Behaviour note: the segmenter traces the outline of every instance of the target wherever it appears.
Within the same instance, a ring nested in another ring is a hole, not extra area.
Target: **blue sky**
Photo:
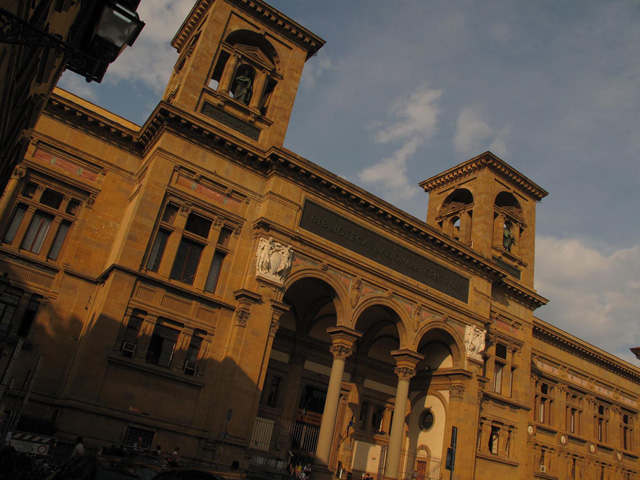
[[[453,0],[271,0],[270,4],[326,40],[327,44],[307,62],[284,146],[381,197],[421,219],[425,219],[427,196],[417,183],[489,149],[551,193],[537,207],[536,289],[551,302],[536,312],[539,317],[633,363],[639,363],[627,348],[640,345],[640,224],[638,218],[640,171],[638,159],[640,152],[640,3],[636,1],[558,0]],[[133,48],[129,48],[108,71],[102,85],[87,84],[74,74],[65,73],[61,86],[141,125],[158,102],[177,56],[168,43],[192,6],[193,0],[143,0],[138,11],[147,24]]]

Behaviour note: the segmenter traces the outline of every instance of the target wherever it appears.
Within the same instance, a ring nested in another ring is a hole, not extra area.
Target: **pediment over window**
[[[275,69],[275,64],[271,60],[259,47],[247,45],[236,45],[235,50],[243,56],[271,69]]]

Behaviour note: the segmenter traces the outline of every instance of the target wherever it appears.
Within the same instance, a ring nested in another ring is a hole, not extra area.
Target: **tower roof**
[[[542,188],[502,160],[491,152],[487,151],[475,157],[449,169],[442,173],[425,180],[419,184],[427,193],[457,181],[482,169],[488,168],[512,183],[518,186],[537,202],[549,194]]]
[[[261,0],[226,0],[229,2],[253,14],[259,20],[275,29],[303,46],[307,51],[307,59],[316,54],[319,49],[325,44],[324,40]],[[180,51],[187,39],[200,22],[215,0],[198,0],[189,13],[171,42],[173,47]]]

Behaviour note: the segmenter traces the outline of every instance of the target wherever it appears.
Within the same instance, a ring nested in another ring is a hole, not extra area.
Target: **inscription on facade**
[[[329,210],[310,201],[306,201],[304,207],[300,223],[300,227],[323,238],[350,250],[384,266],[396,271],[463,302],[468,302],[469,286],[469,280],[453,271],[386,238],[340,216]]]
[[[260,129],[248,124],[232,115],[217,108],[213,105],[205,102],[202,109],[202,113],[218,121],[256,141],[259,141]]]

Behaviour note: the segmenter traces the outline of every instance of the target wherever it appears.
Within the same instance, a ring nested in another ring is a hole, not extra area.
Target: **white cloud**
[[[430,89],[424,84],[407,97],[400,97],[392,104],[391,113],[398,119],[374,135],[375,142],[386,143],[392,141],[411,139],[415,137],[429,138],[435,133],[436,129],[437,118],[439,111],[437,103],[442,94],[441,90]]]
[[[169,45],[169,41],[177,31],[193,5],[195,0],[154,0],[141,3],[138,12],[140,18],[147,23],[132,47],[127,47],[115,63],[110,66],[105,81],[112,83],[124,80],[135,82],[140,82],[157,93],[163,92],[177,57],[176,51]]]
[[[94,102],[98,101],[98,95],[95,93],[94,88],[95,84],[91,84],[86,82],[85,78],[73,72],[66,70],[60,79],[58,85],[63,89],[72,92],[76,95],[84,99]]]
[[[507,152],[507,147],[505,137],[508,130],[504,129],[498,131],[493,128],[485,121],[485,117],[480,107],[476,105],[463,108],[458,117],[454,139],[454,145],[456,150],[461,156],[466,157],[472,156],[483,151],[490,150],[498,156],[506,156]]]
[[[408,96],[398,98],[391,106],[390,112],[396,119],[388,123],[377,122],[375,127],[377,131],[374,135],[374,140],[379,143],[401,142],[401,146],[389,156],[372,165],[365,168],[358,174],[359,179],[367,184],[374,185],[382,189],[384,197],[392,202],[408,200],[416,194],[417,190],[407,175],[407,163],[420,145],[435,134],[437,130],[437,119],[439,112],[438,101],[442,95],[442,91],[429,88],[423,84]]]
[[[307,61],[305,64],[301,80],[302,87],[308,90],[313,89],[319,79],[323,76],[325,72],[332,70],[333,66],[330,57],[321,50],[318,54]]]
[[[380,186],[383,190],[386,198],[391,202],[395,202],[410,197],[416,189],[414,184],[409,179],[407,175],[407,161],[415,152],[420,143],[418,138],[412,138],[390,156],[371,166],[367,167],[358,174],[360,180],[366,183]]]
[[[536,255],[536,290],[551,301],[538,312],[538,316],[549,323],[556,325],[600,348],[633,362],[633,357],[628,348],[640,345],[640,323],[637,318],[640,307],[640,285],[637,280],[640,276],[640,244],[631,248],[618,250],[608,256],[588,246],[578,239],[563,239],[551,237],[537,238]]]

